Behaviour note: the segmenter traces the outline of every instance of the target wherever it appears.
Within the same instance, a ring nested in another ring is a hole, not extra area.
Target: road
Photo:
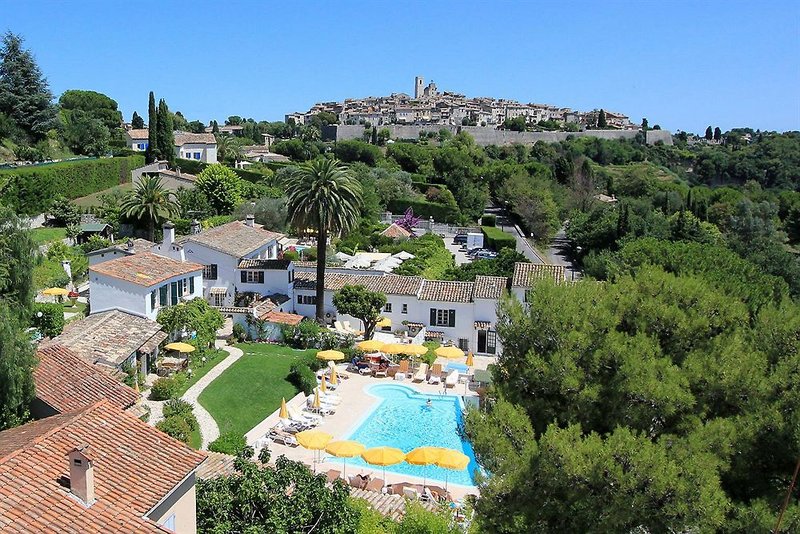
[[[564,225],[556,234],[545,252],[547,256],[548,263],[555,265],[564,265],[567,280],[577,280],[582,276],[580,271],[571,260],[569,256],[569,243],[567,239]]]

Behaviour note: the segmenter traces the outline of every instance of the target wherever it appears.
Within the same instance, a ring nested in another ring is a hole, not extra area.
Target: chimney
[[[87,444],[83,444],[74,448],[67,454],[69,461],[70,492],[88,506],[95,502],[94,487],[93,464],[93,457],[90,449]]]
[[[165,247],[169,247],[173,244],[175,236],[174,225],[171,221],[167,221],[163,226],[163,243]]]
[[[133,251],[135,246],[134,241],[133,239],[129,239],[127,243],[127,250],[129,251]]]
[[[190,224],[190,234],[195,235],[195,234],[199,234],[201,231],[201,223],[196,219],[192,219],[191,223]]]
[[[248,214],[246,217],[246,219],[245,224],[250,227],[253,227],[254,225],[254,214]]]

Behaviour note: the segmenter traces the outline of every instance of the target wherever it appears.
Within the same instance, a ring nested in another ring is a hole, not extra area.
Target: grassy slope
[[[73,200],[73,203],[82,207],[92,207],[101,205],[100,197],[103,195],[118,191],[126,193],[133,189],[133,185],[130,183],[126,183],[96,192],[86,196],[77,198]]]
[[[61,240],[66,238],[66,228],[59,228],[41,227],[31,230],[33,239],[37,245]]]

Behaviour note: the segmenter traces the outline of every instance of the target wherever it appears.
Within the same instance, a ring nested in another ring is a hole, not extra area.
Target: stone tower
[[[424,92],[424,79],[418,75],[415,79],[415,85],[414,98],[419,99],[423,96]]]

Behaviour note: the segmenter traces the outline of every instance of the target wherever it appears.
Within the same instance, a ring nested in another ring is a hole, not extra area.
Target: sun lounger
[[[455,370],[454,370],[446,377],[445,382],[445,386],[448,387],[455,387],[458,382],[459,373]]]
[[[439,384],[441,380],[441,364],[434,364],[429,377],[428,382],[430,384]]]
[[[319,392],[321,402],[333,405],[339,404],[341,402],[341,398],[338,394],[322,392],[320,389]],[[312,397],[313,399],[313,394]]]
[[[364,489],[368,483],[370,478],[369,475],[364,476],[360,475],[355,475],[350,477],[349,477],[348,481],[351,487],[358,489]]]
[[[377,492],[382,492],[385,484],[384,480],[379,478],[372,478],[367,484],[364,489]]]
[[[426,381],[428,369],[429,368],[427,363],[420,363],[420,367],[413,377],[413,381],[418,382]]]
[[[419,493],[416,489],[409,487],[404,487],[403,490],[403,495],[408,498],[414,500],[420,499],[419,498]]]
[[[303,414],[299,412],[292,407],[287,407],[287,412],[289,416],[292,421],[298,421],[310,426],[316,426],[323,420],[320,416],[308,413]]]
[[[340,478],[341,474],[341,472],[337,470],[329,470],[326,474],[326,479],[327,483],[331,484],[336,480]]]
[[[378,366],[374,371],[374,376],[377,377],[387,377],[387,375],[388,367]]]
[[[423,488],[423,493],[421,497],[421,500],[429,502],[437,502],[436,498],[433,495],[428,487]]]
[[[274,442],[282,443],[289,446],[297,446],[298,444],[294,436],[282,430],[277,429],[273,428],[269,434],[269,438]]]
[[[397,372],[406,374],[406,376],[409,372],[409,360],[405,359],[400,361],[399,366]]]

